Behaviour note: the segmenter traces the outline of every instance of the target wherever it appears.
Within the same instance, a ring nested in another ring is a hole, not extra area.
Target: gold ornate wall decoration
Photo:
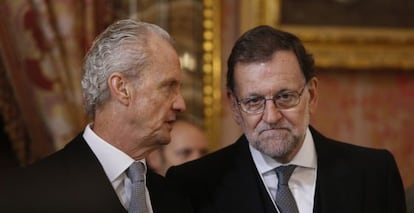
[[[202,69],[204,74],[203,81],[203,88],[204,124],[206,132],[210,142],[210,148],[214,148],[217,147],[220,139],[220,135],[221,127],[220,129],[221,107],[221,70],[220,31],[220,0],[203,0],[203,25],[204,29],[203,36],[203,65]]]
[[[362,28],[328,27],[320,27],[316,28],[300,26],[282,26],[282,29],[294,33],[304,41],[305,45],[315,57],[316,65],[320,67],[334,68],[337,67],[355,69],[395,68],[396,69],[414,69],[414,30],[370,28],[372,29]]]
[[[414,70],[414,29],[408,28],[380,27],[371,27],[313,26],[296,24],[292,25],[281,23],[281,6],[284,0],[260,0],[254,1],[242,0],[241,11],[241,28],[243,32],[250,28],[261,24],[265,24],[274,26],[297,35],[304,43],[310,52],[314,55],[317,66],[327,68],[333,68],[366,69],[385,68]]]
[[[240,22],[240,26],[241,34],[248,30],[258,25],[264,24],[269,25],[273,25],[280,22],[280,8],[281,0],[240,0],[240,11],[239,16]]]

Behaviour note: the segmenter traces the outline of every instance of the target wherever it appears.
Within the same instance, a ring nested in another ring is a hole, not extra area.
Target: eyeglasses
[[[237,102],[240,107],[242,111],[246,112],[248,114],[256,114],[263,113],[265,109],[266,103],[266,101],[272,101],[278,109],[288,109],[292,108],[296,106],[300,103],[300,99],[306,86],[306,83],[303,88],[298,92],[299,91],[284,91],[279,93],[275,96],[271,98],[267,98],[260,96],[256,97],[252,97],[240,99],[240,100],[236,97]]]

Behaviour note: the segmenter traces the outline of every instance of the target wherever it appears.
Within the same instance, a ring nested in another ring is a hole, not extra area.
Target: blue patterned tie
[[[131,198],[129,207],[128,212],[131,213],[146,213],[148,212],[147,203],[146,205],[145,183],[144,179],[145,171],[145,166],[142,162],[136,161],[127,169],[127,171],[126,172],[131,181]]]
[[[294,198],[289,188],[288,183],[291,175],[296,167],[295,165],[290,165],[286,166],[280,166],[275,169],[276,174],[278,178],[278,186],[276,194],[276,203],[280,212],[283,213],[297,213],[299,212]]]

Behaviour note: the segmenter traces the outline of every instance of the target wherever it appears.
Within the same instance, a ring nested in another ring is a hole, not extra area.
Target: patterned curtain
[[[28,164],[61,148],[72,138],[81,131],[88,122],[86,115],[83,110],[80,82],[82,71],[82,62],[84,54],[95,36],[113,20],[112,1],[90,0],[1,0],[0,5],[0,43],[3,68],[0,68],[0,112],[3,119],[4,130],[8,135],[16,155],[22,164]]]

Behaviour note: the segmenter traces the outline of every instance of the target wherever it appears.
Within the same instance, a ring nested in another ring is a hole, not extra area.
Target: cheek
[[[296,110],[294,111],[288,111],[283,113],[284,118],[290,122],[288,123],[296,124],[300,123],[305,114],[304,111],[305,110]]]
[[[157,97],[152,97],[148,98],[138,99],[136,103],[138,105],[137,108],[140,108],[143,117],[152,118],[157,117],[157,114],[160,115],[167,110],[170,103],[169,100],[163,100]]]
[[[141,101],[137,99],[135,99],[132,103],[129,108],[129,114],[127,118],[125,119],[134,120],[138,123],[141,123],[147,119],[146,114],[147,116],[147,113],[143,113],[148,111],[147,106],[146,108],[147,104],[145,100],[143,100]]]
[[[175,97],[164,98],[160,97],[155,97],[157,98],[153,100],[153,105],[157,107],[154,108],[159,109],[155,111],[162,112],[166,112],[171,109],[173,109],[174,104],[177,100],[179,98]]]
[[[141,111],[149,108],[147,107],[151,105],[151,97],[150,97],[147,95],[146,97],[145,94],[139,93],[133,97],[132,103],[133,103],[132,107],[138,111]]]
[[[165,153],[165,158],[167,162],[171,164],[175,164],[177,161],[177,157],[175,152],[174,154],[174,151],[169,148],[166,148]]]
[[[245,132],[254,132],[254,131],[258,126],[261,121],[261,115],[249,115],[251,116],[247,116],[241,117],[241,125]]]
[[[303,129],[305,129],[309,123],[310,112],[309,111],[309,107],[308,105],[304,105],[303,107],[294,111],[289,111],[284,114],[285,119],[292,125],[292,127],[298,130],[303,131]]]

